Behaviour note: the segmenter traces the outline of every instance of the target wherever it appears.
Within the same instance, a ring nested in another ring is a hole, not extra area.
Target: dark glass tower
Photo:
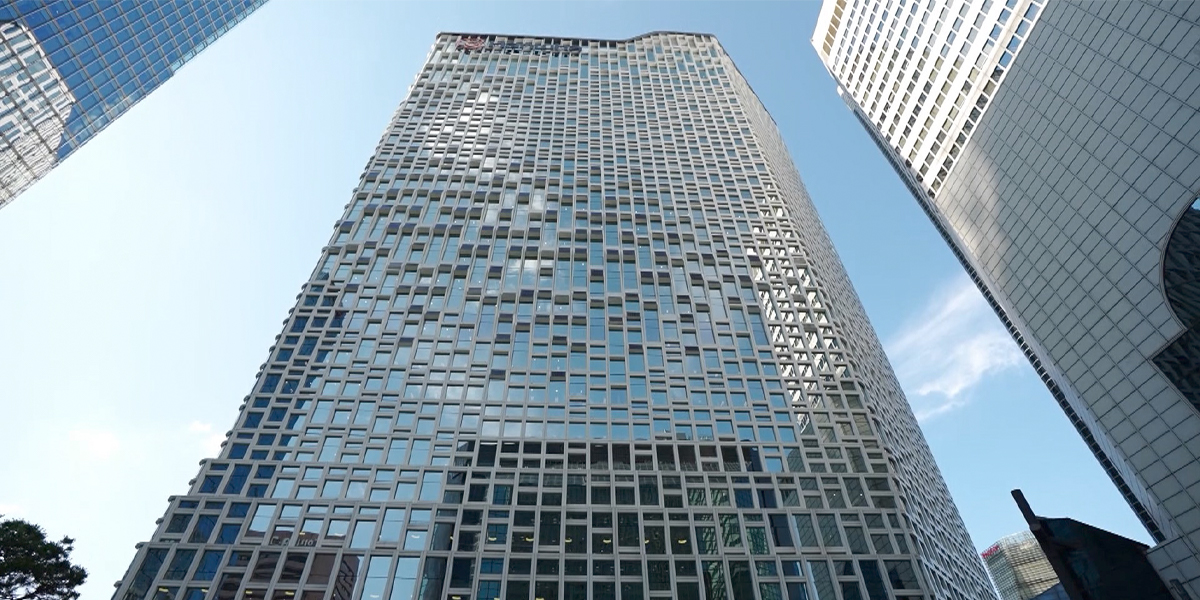
[[[266,0],[20,0],[0,3],[0,208],[167,79],[186,62],[255,9]]]
[[[995,596],[927,446],[770,116],[715,38],[703,34],[656,33],[625,40],[580,40],[444,34],[383,135],[217,459],[206,461],[185,495],[174,497],[150,542],[141,546],[116,594],[117,600],[356,599],[725,600],[983,599]]]

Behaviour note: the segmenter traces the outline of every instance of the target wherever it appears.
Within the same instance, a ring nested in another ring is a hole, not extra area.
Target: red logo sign
[[[466,54],[483,51],[488,52],[542,54],[559,55],[565,54],[578,55],[584,50],[582,45],[555,43],[536,42],[489,41],[480,36],[463,36],[456,41],[455,48]]]
[[[483,37],[462,37],[457,40],[456,47],[457,49],[469,52],[479,50],[483,48],[486,42]]]

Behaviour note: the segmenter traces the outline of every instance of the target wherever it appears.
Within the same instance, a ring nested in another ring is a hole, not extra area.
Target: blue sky
[[[486,3],[273,0],[0,213],[0,332],[0,437],[8,450],[0,461],[0,512],[41,523],[52,535],[77,537],[77,557],[92,573],[83,598],[107,598],[134,553],[133,545],[149,538],[170,494],[184,493],[200,459],[214,455],[294,299],[324,245],[383,129],[413,80],[438,30],[624,38],[656,29],[715,33],[775,118],[902,382],[978,549],[1025,526],[1008,493],[1019,486],[1041,514],[1073,517],[1145,542],[1148,537],[906,190],[842,102],[808,42],[820,4],[813,2]]]

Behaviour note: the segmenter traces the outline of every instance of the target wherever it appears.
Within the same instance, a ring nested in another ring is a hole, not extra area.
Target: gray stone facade
[[[908,405],[768,113],[712,35],[655,33],[627,40],[572,40],[462,34],[440,34],[422,71],[379,142],[311,278],[304,286],[219,457],[205,461],[186,494],[175,497],[118,588],[115,599],[545,599],[979,599],[994,594]]]

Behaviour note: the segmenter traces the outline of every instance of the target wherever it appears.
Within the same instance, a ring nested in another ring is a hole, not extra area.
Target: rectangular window
[[[741,547],[742,543],[741,538],[740,527],[737,515],[733,514],[723,514],[719,516],[721,526],[723,543],[725,548],[736,547]]]
[[[411,558],[405,557],[401,557],[397,561],[393,583],[389,598],[392,600],[412,600],[416,582],[418,564],[420,559],[416,557]]]
[[[193,581],[211,581],[216,574],[222,562],[224,550],[209,550],[204,552],[193,576]]]
[[[823,542],[825,547],[834,547],[841,546],[842,542],[840,532],[838,528],[836,516],[831,514],[818,515],[818,523],[821,533]]]
[[[264,537],[266,532],[275,512],[276,505],[272,504],[260,504],[256,509],[254,515],[247,528],[245,538],[260,538]]]
[[[256,563],[251,573],[250,582],[267,582],[271,581],[279,561],[281,553],[277,552],[260,552]]]
[[[728,594],[725,582],[723,563],[720,561],[703,561],[703,572],[702,572],[706,598],[710,600],[728,600]],[[834,598],[831,594],[830,598]]]
[[[778,514],[774,514],[769,516],[772,533],[772,537],[774,542],[777,547],[792,547],[793,543],[790,529],[786,515]]]
[[[196,554],[196,550],[186,549],[177,549],[175,554],[164,576],[164,579],[171,580],[182,580],[186,575]]]

